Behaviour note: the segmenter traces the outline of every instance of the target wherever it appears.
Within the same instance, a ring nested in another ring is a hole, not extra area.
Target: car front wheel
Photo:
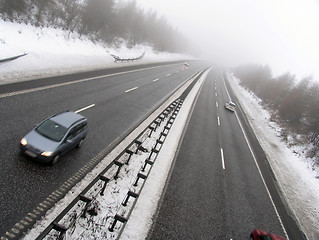
[[[60,159],[60,155],[58,153],[53,159],[51,163],[52,163],[52,165],[56,164],[59,160]]]
[[[82,146],[84,139],[83,139],[78,143],[77,148],[80,148]]]

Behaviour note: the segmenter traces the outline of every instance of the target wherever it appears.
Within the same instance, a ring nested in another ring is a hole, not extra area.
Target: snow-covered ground
[[[136,64],[143,64],[157,62],[172,61],[189,59],[192,57],[180,54],[162,53],[154,51],[151,47],[140,45],[130,49],[124,46],[117,48],[93,42],[86,38],[82,37],[75,33],[70,34],[63,30],[51,28],[37,28],[33,26],[22,24],[6,22],[0,19],[0,60],[27,53],[27,55],[10,62],[0,62],[0,84],[58,75],[77,72],[99,69],[126,66]],[[142,55],[145,51],[145,56],[140,60],[128,63],[115,63],[111,54],[124,58],[136,58]]]
[[[40,29],[22,24],[4,22],[0,19],[0,60],[6,58],[26,53],[27,55],[13,61],[0,63],[0,84],[69,73],[90,70],[164,61],[184,60],[191,57],[183,55],[155,52],[150,47],[138,46],[133,49],[129,49],[125,47],[115,48],[93,43],[86,38],[79,39],[78,35],[72,33],[68,39],[68,33],[57,29],[44,28]],[[270,116],[258,103],[258,99],[239,86],[238,82],[235,78],[229,77],[234,84],[231,84],[267,156],[273,170],[277,178],[282,191],[295,214],[302,228],[309,239],[319,239],[319,181],[316,177],[317,173],[312,170],[307,162],[301,155],[297,155],[280,140],[280,128],[274,123],[270,121]],[[123,58],[134,58],[140,56],[143,52],[147,52],[141,60],[128,63],[115,63],[110,54],[118,55]],[[128,239],[134,228],[128,223],[128,235],[123,235]],[[145,233],[145,228],[140,231]]]

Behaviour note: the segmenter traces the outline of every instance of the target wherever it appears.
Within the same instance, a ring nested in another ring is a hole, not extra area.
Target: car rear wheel
[[[52,165],[56,164],[59,160],[60,159],[60,155],[58,153],[53,159],[51,163],[52,163]]]

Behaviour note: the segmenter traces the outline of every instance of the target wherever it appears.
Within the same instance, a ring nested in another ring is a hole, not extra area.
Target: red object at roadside
[[[251,233],[250,238],[252,240],[287,240],[287,239],[277,235],[268,233],[259,229],[253,229],[255,230]]]

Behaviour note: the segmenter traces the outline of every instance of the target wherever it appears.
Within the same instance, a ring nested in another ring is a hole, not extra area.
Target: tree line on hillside
[[[167,22],[165,18],[159,16],[153,11],[146,12],[138,7],[135,0],[127,1],[105,0],[0,0],[0,17],[6,21],[12,21],[29,24],[39,27],[50,27],[61,28],[70,32],[77,32],[81,35],[89,36],[93,40],[98,40],[110,44],[118,45],[124,43],[131,47],[137,44],[144,44],[152,46],[156,50],[160,51],[181,52],[185,50],[185,40],[181,34]]]
[[[276,119],[279,123],[284,124],[285,128],[291,132],[298,135],[306,136],[306,141],[310,142],[313,147],[307,151],[308,157],[315,159],[314,163],[319,165],[319,83],[314,81],[312,77],[306,77],[298,81],[295,76],[289,73],[286,73],[277,77],[273,77],[271,70],[268,66],[250,65],[236,68],[233,75],[239,79],[241,85],[251,91],[262,100],[262,105],[271,110],[273,119]]]

